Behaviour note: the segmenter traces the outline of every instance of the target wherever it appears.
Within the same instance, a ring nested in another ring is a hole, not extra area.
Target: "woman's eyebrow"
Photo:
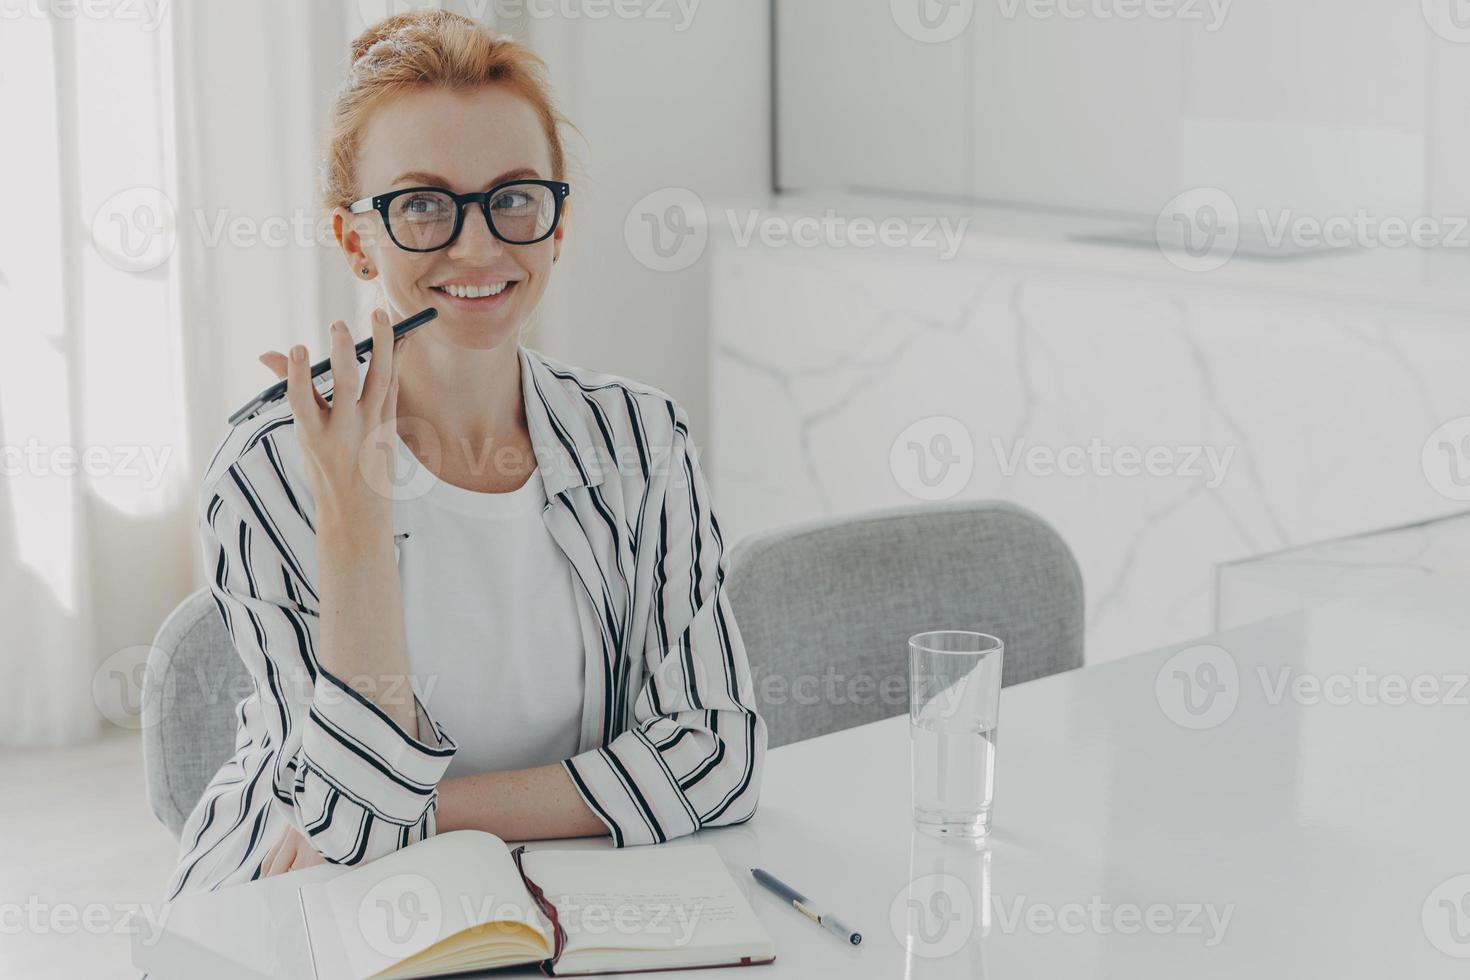
[[[411,171],[400,175],[393,181],[394,184],[409,182],[417,184],[429,184],[442,187],[449,187],[449,181],[439,175],[420,171]],[[536,169],[528,167],[519,167],[501,174],[486,183],[485,189],[507,180],[523,177],[536,177]]]

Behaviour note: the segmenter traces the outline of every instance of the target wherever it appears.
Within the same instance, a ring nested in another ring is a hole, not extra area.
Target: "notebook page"
[[[477,831],[454,831],[432,837],[357,868],[319,886],[334,919],[352,977],[369,977],[415,955],[462,930],[488,922],[505,921],[528,924],[543,939],[545,949],[551,949],[550,926],[528,894],[506,846],[497,836]],[[506,930],[506,939],[524,944],[525,930]],[[493,927],[481,934],[491,939],[500,932]]]
[[[261,980],[306,974],[309,956],[296,893],[304,884],[326,880],[348,871],[335,865],[325,864],[208,891],[185,894],[170,904],[160,923],[161,933],[143,927],[133,933],[133,964],[148,975],[164,977],[209,977],[213,980]]]
[[[703,960],[696,951],[703,948],[734,948],[746,955],[774,955],[774,945],[713,845],[657,846],[615,850],[530,850],[522,857],[528,876],[540,886],[555,907],[568,938],[565,955],[584,949],[690,951],[690,962]]]

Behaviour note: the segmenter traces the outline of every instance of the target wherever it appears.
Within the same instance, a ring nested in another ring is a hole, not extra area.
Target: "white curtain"
[[[4,214],[0,243],[0,324],[0,443],[4,449],[0,496],[0,658],[6,682],[0,689],[0,743],[45,744],[83,739],[101,730],[92,684],[97,666],[130,644],[147,643],[147,621],[159,613],[159,594],[184,580],[172,559],[182,538],[177,365],[179,349],[171,298],[167,230],[160,205],[171,190],[165,139],[168,25],[113,18],[54,16],[47,5],[27,5],[0,23],[0,64],[4,64]]]
[[[318,236],[317,178],[323,115],[347,62],[347,43],[369,19],[402,6],[354,0],[305,4],[292,0],[191,0],[177,3],[25,5],[0,22],[0,91],[4,201],[0,227],[0,630],[0,745],[52,745],[87,740],[113,727],[135,728],[140,665],[161,622],[177,602],[204,583],[195,528],[195,491],[230,410],[273,379],[255,357],[298,340],[322,351],[329,321],[342,317],[361,329],[364,303],[328,235]]]

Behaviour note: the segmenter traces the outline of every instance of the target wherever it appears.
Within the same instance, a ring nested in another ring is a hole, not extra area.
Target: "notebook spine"
[[[526,849],[524,844],[518,846],[511,852],[518,872],[528,892],[541,911],[552,925],[554,941],[553,953],[550,959],[541,961],[540,966],[543,973],[548,976],[555,976],[554,968],[562,953],[567,941],[567,935],[560,922],[557,909],[546,897],[542,888],[531,879],[524,870],[522,856]]]

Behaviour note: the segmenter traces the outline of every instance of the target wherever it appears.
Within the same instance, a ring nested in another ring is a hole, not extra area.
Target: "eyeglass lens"
[[[539,184],[517,183],[500,188],[487,203],[489,217],[495,231],[506,241],[516,244],[527,244],[544,237],[550,230],[556,211],[555,195],[551,188]],[[453,234],[456,216],[456,203],[453,197],[438,191],[421,191],[402,195],[392,201],[388,210],[389,228],[394,238],[406,248],[431,249],[444,246]]]

